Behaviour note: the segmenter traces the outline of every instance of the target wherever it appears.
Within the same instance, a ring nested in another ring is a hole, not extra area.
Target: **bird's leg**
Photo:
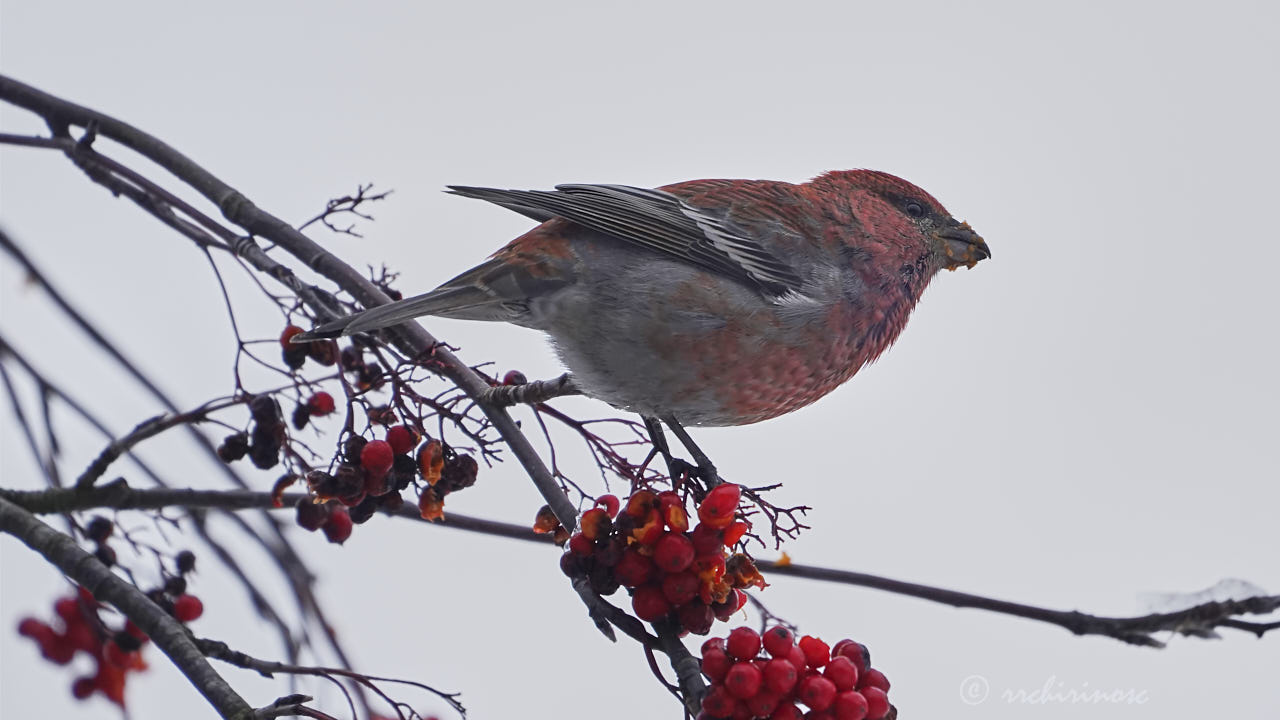
[[[706,483],[708,490],[723,482],[719,477],[716,468],[707,455],[700,449],[680,423],[673,416],[663,417],[663,421],[667,425],[694,459],[697,464],[698,476]]]
[[[651,442],[655,449],[663,458],[667,466],[670,477],[674,483],[678,474],[678,460],[672,456],[660,420],[654,417],[642,416],[643,421],[650,438]]]

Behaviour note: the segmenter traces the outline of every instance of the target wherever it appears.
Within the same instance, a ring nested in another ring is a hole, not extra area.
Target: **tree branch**
[[[1237,615],[1270,613],[1280,609],[1280,596],[1261,596],[1238,600],[1205,603],[1180,611],[1131,617],[1111,617],[1049,609],[858,572],[758,559],[757,568],[773,574],[876,589],[960,608],[973,608],[1057,625],[1078,635],[1101,635],[1137,645],[1162,648],[1164,643],[1151,636],[1164,630],[1197,637],[1216,627],[1228,627],[1260,635],[1280,627],[1280,623],[1250,623],[1234,619]],[[68,512],[93,508],[132,509],[155,509],[167,507],[215,507],[226,510],[275,508],[271,494],[245,491],[166,490],[132,489],[122,481],[99,485],[86,492],[67,489],[28,491],[0,489],[0,499],[7,499],[37,513]],[[535,533],[525,526],[450,513],[446,519],[429,524],[550,545],[550,535]],[[415,508],[403,507],[389,515],[424,522]],[[294,493],[282,497],[284,507],[291,507],[306,494]],[[614,623],[607,613],[601,616],[629,635],[641,641],[633,629]],[[587,602],[589,609],[598,610],[592,602]]]
[[[365,307],[373,307],[391,301],[382,290],[345,263],[282,220],[261,209],[242,194],[166,143],[109,115],[67,101],[0,74],[0,98],[42,116],[55,130],[70,125],[91,128],[97,133],[122,144],[161,166],[215,204],[229,221],[278,245],[316,272],[339,285]],[[505,410],[483,400],[489,385],[417,323],[405,323],[390,332],[397,345],[412,358],[431,359],[430,367],[448,379],[476,401],[526,471],[563,526],[570,530],[576,528],[576,507],[562,491],[526,437]],[[332,308],[322,303],[314,308],[320,314],[332,313]]]

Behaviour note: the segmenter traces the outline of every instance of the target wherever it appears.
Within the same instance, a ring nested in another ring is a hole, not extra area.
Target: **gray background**
[[[1235,576],[1277,592],[1276,331],[1277,56],[1275,3],[1068,3],[642,3],[629,10],[592,3],[176,2],[47,3],[5,1],[0,7],[0,63],[7,74],[134,123],[171,143],[278,215],[300,221],[362,181],[396,189],[362,239],[321,237],[356,265],[389,263],[406,291],[425,289],[467,267],[528,226],[521,216],[438,192],[447,183],[539,188],[579,180],[651,185],[707,176],[803,180],[826,169],[870,166],[919,183],[989,239],[995,259],[936,280],[895,349],[840,390],[806,410],[761,425],[696,433],[730,479],[784,482],[778,501],[813,505],[812,530],[786,548],[797,559],[1067,609],[1136,614],[1138,591],[1194,591]],[[475,717],[678,717],[634,645],[611,646],[595,632],[546,549],[399,522],[373,521],[340,550],[311,535],[297,540],[321,570],[320,589],[360,668],[461,690]],[[1273,718],[1280,703],[1280,642],[1232,632],[1216,643],[1175,638],[1163,652],[1070,635],[1061,629],[864,590],[781,578],[762,596],[775,611],[828,639],[851,635],[870,645],[905,717]],[[188,406],[231,389],[231,334],[209,266],[187,242],[85,180],[65,159],[47,151],[0,148],[0,219],[87,311]],[[102,699],[74,709],[68,672],[43,662],[11,633],[18,616],[45,612],[66,583],[10,539],[0,540],[0,717],[112,717]],[[1,263],[0,327],[123,431],[159,409],[103,363],[11,266]],[[502,326],[431,320],[427,326],[474,361],[548,377],[559,369],[538,334]],[[255,626],[242,595],[208,558],[193,585],[208,607],[195,629],[264,657],[278,655],[274,635]],[[450,510],[525,523],[541,501],[514,465],[483,471],[481,485],[449,501]],[[134,718],[213,716],[153,650],[154,670],[130,682]],[[1146,701],[1132,704],[1008,703],[1002,692],[1132,690]],[[7,409],[1,415],[4,485],[34,486],[39,478]],[[247,333],[272,338],[281,321],[233,268],[229,275]],[[185,484],[214,482],[179,438],[149,447],[147,456]],[[67,471],[91,460],[101,441],[73,423]],[[257,705],[284,689],[231,669],[226,674]],[[991,694],[975,706],[961,701],[961,683],[981,675]],[[2,109],[4,131],[40,131],[29,115]],[[563,402],[579,415],[606,414],[604,405]]]

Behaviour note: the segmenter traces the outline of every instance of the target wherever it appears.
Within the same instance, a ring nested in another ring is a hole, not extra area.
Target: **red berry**
[[[886,676],[880,670],[873,668],[868,668],[861,676],[857,684],[858,689],[861,690],[870,687],[878,688],[886,693],[890,690],[890,684]]]
[[[696,557],[723,557],[723,531],[715,529],[707,525],[699,523],[693,530],[690,535],[692,541],[694,545]]]
[[[306,401],[306,406],[314,416],[324,416],[333,412],[336,406],[333,397],[327,392],[320,391],[314,394]]]
[[[821,711],[827,709],[833,702],[837,693],[835,686],[829,679],[817,674],[813,674],[805,677],[800,681],[797,692],[798,699],[813,710]]]
[[[82,650],[91,654],[96,654],[101,645],[101,640],[95,631],[91,629],[87,623],[78,623],[68,627],[65,635],[68,643],[76,650]]]
[[[654,564],[664,572],[673,573],[687,569],[692,563],[694,556],[694,550],[692,542],[684,534],[672,532],[665,535],[656,543],[653,555]]]
[[[855,689],[859,677],[857,667],[845,656],[836,656],[831,659],[823,670],[823,674],[834,683],[839,691],[846,691]]]
[[[53,635],[52,628],[45,623],[35,618],[28,617],[20,620],[18,627],[18,631],[19,635],[35,639],[38,641],[40,637]]]
[[[829,662],[830,656],[829,646],[824,642],[818,638],[806,635],[800,639],[798,645],[804,653],[808,666],[815,669],[823,667]]]
[[[394,453],[390,444],[383,440],[373,440],[365,444],[360,453],[360,464],[369,473],[377,475],[385,475],[391,468],[394,462]]]
[[[71,689],[73,697],[78,700],[84,700],[90,697],[96,689],[96,684],[94,678],[90,677],[81,677],[74,680]]]
[[[749,627],[742,626],[734,629],[730,632],[726,641],[726,650],[729,655],[739,660],[747,660],[754,659],[761,649],[761,640],[759,634]]]
[[[763,674],[765,686],[771,691],[781,694],[789,693],[794,687],[799,676],[795,666],[788,660],[780,657],[776,657],[766,663]]]
[[[633,588],[644,584],[652,577],[654,570],[653,561],[629,547],[622,555],[618,563],[614,568],[614,574],[621,585]]]
[[[672,607],[665,597],[660,586],[653,584],[647,584],[635,589],[632,599],[633,610],[639,619],[652,622],[660,619],[669,613]]]
[[[41,652],[43,657],[58,665],[65,665],[70,663],[75,653],[75,649],[65,636],[54,634],[47,640],[41,639]]]
[[[591,540],[603,539],[608,536],[612,530],[612,521],[607,511],[603,508],[595,507],[583,513],[580,521],[581,533]]]
[[[328,518],[323,525],[323,532],[330,543],[343,544],[351,535],[353,524],[348,511],[345,507],[337,506],[332,508]]]
[[[798,674],[803,676],[808,669],[807,660],[803,651],[798,646],[792,645],[786,658],[796,669]]]
[[[73,596],[71,597],[64,597],[57,600],[54,605],[55,613],[68,625],[84,622],[84,617],[81,611],[79,602],[77,598]]]
[[[762,688],[759,692],[752,697],[746,700],[746,705],[753,718],[766,718],[773,712],[781,700],[781,695]]]
[[[581,557],[586,557],[590,555],[594,552],[594,546],[591,540],[582,533],[575,533],[570,538],[568,545],[569,549],[572,553]]]
[[[174,617],[181,622],[189,622],[199,618],[203,613],[203,605],[201,600],[196,596],[188,594],[183,594],[174,599]]]
[[[724,483],[711,490],[698,507],[698,514],[700,521],[714,529],[723,529],[728,527],[732,522],[737,509],[741,493],[740,486],[730,483]]]
[[[763,647],[773,658],[786,658],[794,644],[794,634],[786,627],[778,625],[767,629],[762,637]]]
[[[680,625],[689,632],[698,635],[705,635],[710,631],[715,619],[710,607],[697,600],[693,600],[677,608],[677,615]]]
[[[657,509],[652,509],[641,519],[637,520],[632,524],[636,527],[631,532],[632,537],[639,543],[646,546],[653,546],[666,535],[660,515]]]
[[[737,521],[732,523],[724,530],[723,541],[724,546],[728,547],[737,543],[751,527],[745,522]]]
[[[282,332],[280,336],[279,341],[283,349],[288,350],[295,350],[304,346],[298,345],[293,345],[290,340],[296,335],[303,332],[303,329],[294,325],[287,325]]]
[[[502,381],[502,385],[522,385],[528,383],[526,375],[518,370],[511,370],[504,374]]]
[[[663,521],[671,531],[682,533],[689,529],[689,517],[684,508],[684,504],[679,495],[673,491],[665,491],[658,494],[657,499],[659,512]]]
[[[724,651],[725,649],[725,642],[724,638],[712,637],[703,642],[700,648],[700,653],[704,654],[710,650],[714,649]]]
[[[856,691],[849,690],[838,693],[833,702],[831,708],[835,720],[863,720],[867,717],[869,710],[869,702],[863,695]]]
[[[837,643],[832,650],[832,656],[840,655],[848,658],[856,666],[860,677],[865,673],[869,665],[869,659],[866,647],[852,640],[844,639]]]
[[[714,685],[704,697],[702,703],[702,711],[713,718],[727,718],[732,715],[736,704],[733,698],[725,687],[721,685]]]
[[[620,506],[620,501],[615,495],[609,494],[599,496],[596,500],[596,507],[602,507],[610,518],[615,518],[619,512]]]
[[[769,716],[769,720],[802,720],[803,714],[799,708],[792,702],[783,702],[774,709],[773,713]]]
[[[890,706],[886,693],[878,687],[867,687],[858,692],[865,698],[867,707],[866,720],[880,720],[888,714]]]
[[[109,641],[103,647],[103,660],[118,668],[127,668],[130,664],[129,653],[113,641]]]
[[[714,604],[712,608],[718,620],[728,622],[732,617],[746,602],[746,595],[739,590],[735,590],[729,594],[724,602]]]
[[[722,649],[714,648],[702,652],[702,674],[714,683],[721,683],[726,675],[733,662]]]
[[[410,453],[416,445],[419,438],[416,432],[411,428],[405,425],[397,425],[388,430],[386,436],[386,440],[395,454],[401,455]]]
[[[734,664],[727,672],[723,684],[732,696],[745,700],[753,697],[759,692],[762,682],[762,673],[752,662],[741,661]]]
[[[662,587],[664,595],[673,606],[680,606],[690,602],[697,596],[700,582],[696,575],[686,570],[681,572],[666,575],[662,582]]]
[[[627,499],[625,512],[638,520],[646,517],[651,510],[656,510],[657,503],[656,498],[656,494],[651,491],[645,490],[641,490],[636,492]]]

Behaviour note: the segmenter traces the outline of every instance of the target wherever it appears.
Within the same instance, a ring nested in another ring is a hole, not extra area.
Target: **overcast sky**
[[[1191,592],[1236,577],[1280,593],[1277,445],[1277,171],[1280,155],[1275,3],[1017,3],[643,3],[626,12],[598,3],[174,2],[0,3],[0,68],[18,79],[131,122],[175,146],[276,215],[299,222],[364,181],[395,191],[359,239],[314,235],[357,267],[384,262],[400,272],[403,291],[425,290],[467,268],[530,225],[514,212],[440,193],[446,183],[541,189],[563,182],[613,182],[647,186],[710,176],[802,181],[826,169],[864,167],[896,173],[922,186],[990,242],[993,260],[936,278],[896,347],[843,388],[802,412],[750,427],[695,431],[726,477],[747,483],[784,482],[778,503],[813,505],[812,530],[786,548],[795,559],[1065,609],[1122,614],[1144,613],[1138,592]],[[320,572],[320,591],[359,668],[461,691],[474,717],[679,717],[635,646],[600,638],[548,550],[403,522],[373,520],[340,550],[311,535],[297,538]],[[1163,652],[1073,635],[1055,627],[865,590],[778,578],[761,598],[807,633],[868,643],[904,718],[1272,718],[1280,708],[1280,640],[1227,632],[1221,642],[1172,638]],[[61,155],[0,146],[0,221],[67,292],[185,406],[231,391],[233,344],[213,274],[188,242],[86,180]],[[66,582],[9,538],[0,542],[0,717],[112,717],[104,700],[74,708],[68,670],[52,667],[11,634],[18,616],[46,612]],[[122,432],[161,409],[106,365],[8,262],[0,262],[0,329]],[[510,326],[429,320],[426,326],[473,361],[544,377],[561,371],[539,334]],[[208,561],[192,585],[208,607],[195,629],[265,658],[280,654],[272,633],[256,625],[241,593]],[[482,472],[480,485],[449,500],[454,511],[526,523],[542,501],[514,464]],[[213,711],[152,652],[153,670],[130,684],[134,718],[213,717]],[[1134,692],[1145,701],[1091,706],[1010,702],[1001,695],[1044,688]],[[3,485],[35,487],[38,473],[7,409],[0,416]],[[217,480],[180,440],[160,441],[146,455],[169,474],[200,486]],[[280,316],[231,268],[245,332],[268,338],[279,331]],[[71,424],[65,472],[80,469],[100,448],[99,438]],[[267,704],[285,689],[231,669],[227,674],[251,703]],[[0,131],[39,132],[37,120],[3,106]],[[583,399],[561,404],[586,417],[610,411]],[[962,699],[976,675],[990,690],[983,702]]]

